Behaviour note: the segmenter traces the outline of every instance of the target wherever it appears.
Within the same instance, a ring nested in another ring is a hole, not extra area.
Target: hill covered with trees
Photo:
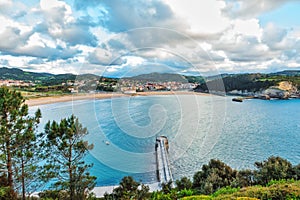
[[[206,77],[202,76],[188,76],[179,74],[163,73],[157,73],[143,74],[131,77],[126,77],[121,79],[126,79],[143,82],[165,82],[170,81],[186,83],[194,83],[199,84],[194,90],[198,92],[208,92],[208,90],[216,90],[214,91],[224,90],[228,92],[236,90],[259,91],[275,85],[282,81],[288,81],[294,84],[300,90],[300,70],[285,70],[285,71],[266,74],[258,73],[232,74],[224,74]],[[119,78],[104,77],[92,74],[83,74],[79,75],[71,74],[58,74],[58,75],[47,73],[39,73],[24,71],[20,69],[2,67],[4,68],[0,68],[0,80],[5,80],[9,79],[14,80],[31,81],[44,86],[60,85],[63,83],[70,81],[95,80],[99,80],[99,82],[107,82],[114,83],[119,82]],[[222,87],[219,87],[221,83]]]
[[[261,91],[268,88],[272,86],[277,86],[280,82],[285,81],[291,82],[294,86],[300,89],[300,71],[291,71],[289,74],[289,71],[267,74],[256,73],[250,74],[228,74],[218,77],[214,77],[216,79],[208,78],[206,82],[201,84],[197,86],[194,90],[199,92],[218,91],[223,91],[228,92],[236,90],[245,91],[245,90],[253,92]]]

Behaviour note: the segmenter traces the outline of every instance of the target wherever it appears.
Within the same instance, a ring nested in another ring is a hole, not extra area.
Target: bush
[[[271,185],[267,187],[259,186],[253,186],[240,189],[238,188],[231,188],[229,187],[220,189],[211,196],[203,196],[203,195],[187,197],[182,199],[189,200],[207,199],[216,200],[234,199],[245,200],[258,200],[256,199],[265,200],[273,199],[280,200],[291,200],[300,199],[300,181],[288,180],[282,180],[280,181],[274,181],[270,183]]]
[[[239,188],[225,187],[226,188],[222,188],[214,193],[213,195],[212,193],[212,197],[215,197],[226,194],[232,194],[237,192],[241,189]]]
[[[195,173],[194,177],[193,178],[193,188],[197,190],[201,193],[208,194],[210,194],[214,192],[223,187],[231,186],[230,185],[234,182],[232,181],[236,180],[237,171],[232,169],[232,168],[221,161],[212,159],[206,166],[206,164],[202,166],[202,170]]]
[[[176,188],[179,190],[187,189],[191,189],[192,187],[192,183],[190,179],[186,177],[182,177],[180,180],[176,180],[175,185],[176,183]]]
[[[270,186],[278,184],[294,183],[295,183],[295,180],[293,179],[285,180],[287,179],[282,179],[280,180],[272,180],[266,184],[268,185],[266,186]]]
[[[258,182],[258,184],[267,185],[268,181],[275,180],[288,179],[292,178],[293,170],[292,164],[288,161],[287,160],[280,157],[276,157],[272,156],[266,160],[262,162],[255,162],[255,165],[258,170],[256,174],[256,178]]]
[[[196,196],[184,197],[183,200],[212,200],[212,197],[205,195],[198,195]]]
[[[189,189],[190,190],[184,189],[178,192],[178,197],[180,198],[184,197],[191,196],[194,194],[193,190]]]
[[[222,195],[218,196],[216,199],[222,199],[226,196],[226,198],[233,198],[242,197],[257,198],[262,200],[277,199],[283,199],[281,200],[288,199],[300,199],[300,181],[292,183],[287,183],[290,181],[278,181],[278,183],[273,182],[275,183],[274,184],[268,187],[256,186],[249,187],[240,189],[239,191],[234,193],[230,195]]]
[[[39,193],[39,197],[43,200],[65,200],[69,198],[68,192],[67,191],[59,190],[47,190]]]

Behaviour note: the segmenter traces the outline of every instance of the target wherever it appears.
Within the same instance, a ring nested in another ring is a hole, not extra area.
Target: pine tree
[[[62,119],[60,123],[55,122],[54,120],[51,124],[50,120],[46,125],[45,128],[46,139],[44,141],[47,148],[46,154],[48,158],[47,159],[47,165],[46,163],[47,173],[51,174],[54,179],[55,183],[54,186],[62,190],[67,190],[69,194],[71,200],[84,199],[86,198],[87,191],[92,189],[95,185],[95,178],[88,173],[88,169],[92,167],[92,165],[86,164],[83,160],[84,156],[88,153],[88,150],[92,149],[93,145],[88,144],[88,142],[83,140],[83,137],[88,133],[86,128],[83,128],[76,117],[73,115],[67,119]]]
[[[15,188],[22,191],[22,198],[25,199],[26,193],[29,194],[33,192],[38,190],[44,183],[39,175],[42,171],[41,162],[43,159],[43,147],[40,145],[42,138],[39,137],[40,135],[36,133],[37,126],[39,122],[41,115],[39,110],[35,113],[35,117],[31,117],[26,119],[26,123],[24,123],[24,127],[22,127],[24,131],[20,131],[16,138],[16,144],[17,148],[15,150],[14,163],[14,167],[16,183]]]
[[[6,169],[5,169],[7,176],[7,186],[10,188],[12,197],[19,188],[16,187],[20,184],[22,193],[22,198],[25,199],[26,189],[27,183],[31,183],[31,174],[37,170],[38,162],[40,161],[37,156],[38,148],[33,148],[36,144],[36,135],[35,131],[39,122],[41,115],[40,110],[36,110],[35,116],[29,116],[28,111],[28,107],[25,103],[25,100],[19,92],[11,91],[7,88],[0,88],[0,116],[1,120],[0,127],[0,150],[2,154],[1,160]],[[28,173],[28,169],[30,169],[30,173]]]

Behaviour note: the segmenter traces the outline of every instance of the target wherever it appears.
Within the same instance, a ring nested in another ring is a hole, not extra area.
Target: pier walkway
[[[156,170],[157,178],[159,183],[167,183],[171,181],[173,181],[172,174],[170,168],[170,166],[168,154],[169,146],[167,137],[163,136],[160,136],[156,138],[155,150],[156,156]]]

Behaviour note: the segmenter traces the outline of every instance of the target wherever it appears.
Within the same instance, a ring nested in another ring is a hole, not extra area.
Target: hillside
[[[300,70],[286,70],[282,71],[269,74],[271,75],[284,76],[300,76]]]
[[[16,80],[29,81],[43,85],[48,86],[60,84],[63,82],[70,81],[79,80],[99,80],[101,77],[93,74],[89,74],[75,75],[70,73],[66,74],[58,74],[58,75],[47,73],[39,73],[24,71],[20,69],[14,68],[10,68],[2,67],[4,68],[0,68],[0,80],[9,80],[7,79]]]
[[[162,73],[157,73],[143,74],[136,76],[124,78],[123,79],[140,82],[166,82],[195,83],[199,84],[194,90],[197,92],[208,92],[208,90],[223,91],[230,92],[236,90],[254,92],[261,91],[273,86],[279,86],[280,82],[286,81],[292,83],[294,87],[300,89],[300,70],[285,70],[285,71],[267,74],[256,73],[234,74],[224,74],[206,77],[196,76],[187,76],[178,74]],[[56,75],[48,73],[41,73],[29,72],[14,68],[4,68],[0,68],[0,80],[5,80],[9,79],[16,80],[31,81],[37,84],[45,86],[59,85],[64,82],[79,80],[77,81],[88,80],[99,80],[106,83],[114,82],[114,83],[118,82],[119,78],[108,78],[99,76],[92,74],[84,74],[80,75],[68,74],[62,74]]]
[[[281,75],[276,75],[276,73],[268,74],[252,73],[254,74],[230,74],[222,76],[222,80],[218,79],[210,79],[205,83],[200,84],[194,91],[201,92],[208,92],[208,90],[221,91],[225,90],[225,92],[230,92],[235,90],[252,92],[256,92],[261,91],[273,86],[279,86],[281,82],[286,81],[291,83],[300,90],[300,75],[298,75],[298,71],[293,71],[293,73],[281,72],[277,73]],[[282,76],[282,73],[289,75]]]
[[[139,81],[156,82],[170,82],[180,82],[185,83],[183,82],[188,82],[186,78],[182,75],[178,74],[162,73],[151,73],[149,74],[143,74],[136,76],[124,78],[125,79],[135,80]]]
[[[5,80],[10,79],[15,80],[32,81],[41,80],[52,77],[53,75],[49,73],[42,73],[26,72],[20,69],[14,68],[10,68],[2,67],[4,68],[0,68],[0,79]]]

